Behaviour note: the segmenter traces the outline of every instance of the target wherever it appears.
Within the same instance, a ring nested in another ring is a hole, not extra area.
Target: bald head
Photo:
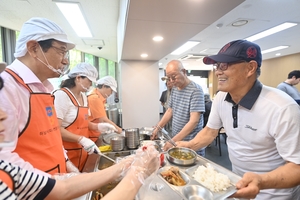
[[[166,67],[166,71],[179,71],[183,69],[184,69],[182,62],[178,60],[173,60],[169,62]]]
[[[179,89],[183,89],[190,81],[187,76],[186,71],[183,66],[182,62],[178,60],[173,60],[169,62],[166,67],[166,75],[169,81],[171,81],[173,85]]]

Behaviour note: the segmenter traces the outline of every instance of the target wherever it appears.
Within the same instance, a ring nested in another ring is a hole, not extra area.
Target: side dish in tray
[[[186,184],[185,180],[181,177],[179,170],[179,168],[177,167],[171,167],[170,169],[165,171],[161,172],[162,177],[169,183],[176,186],[181,186],[186,185]]]

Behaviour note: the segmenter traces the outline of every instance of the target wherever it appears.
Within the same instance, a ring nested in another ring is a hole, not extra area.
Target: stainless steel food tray
[[[210,200],[214,200],[214,198],[212,192],[211,192],[196,181],[191,177],[181,170],[179,170],[179,173],[186,183],[185,185],[181,186],[176,186],[167,182],[163,177],[162,178],[161,172],[165,172],[169,170],[169,169],[174,166],[166,166],[159,169],[157,174],[165,183],[167,185],[173,189],[181,198],[185,200],[196,199]]]
[[[205,166],[206,166],[208,162],[216,171],[223,174],[228,176],[230,180],[232,185],[225,191],[215,192],[213,192],[212,191],[214,200],[220,200],[225,199],[233,194],[237,191],[235,185],[235,184],[242,178],[231,171],[211,161],[200,156],[199,155],[197,161],[198,159],[197,165],[196,165],[185,170],[186,173],[192,178],[194,173],[198,167],[202,165]],[[199,183],[200,185],[202,184],[200,183]]]

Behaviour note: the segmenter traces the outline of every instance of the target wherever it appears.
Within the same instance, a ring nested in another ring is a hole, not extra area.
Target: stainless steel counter
[[[185,198],[182,194],[181,189],[175,189],[166,182],[158,173],[154,173],[146,180],[144,185],[140,189],[138,193],[135,198],[135,200],[186,200],[190,198]],[[164,167],[169,166],[177,166],[181,171],[186,172],[186,170],[199,165],[203,165],[207,163],[211,163],[218,172],[228,175],[230,179],[233,184],[237,182],[241,178],[228,170],[198,155],[196,162],[194,164],[187,166],[183,166],[175,165],[171,163],[167,160],[165,155],[165,163]],[[100,156],[96,155],[90,155],[84,168],[83,172],[91,172],[95,171],[98,167],[100,159]],[[113,159],[117,156],[123,156],[130,155],[133,151],[125,151],[104,153]],[[224,199],[220,193],[218,194],[214,194],[214,198],[219,200]],[[86,200],[92,200],[93,191],[86,195]],[[226,197],[226,193],[224,193]],[[101,145],[101,140],[100,143]]]

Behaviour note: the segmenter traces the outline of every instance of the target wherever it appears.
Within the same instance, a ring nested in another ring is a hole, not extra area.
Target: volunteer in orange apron
[[[96,153],[100,153],[100,150],[92,140],[88,139],[89,135],[89,129],[96,131],[103,130],[109,130],[113,128],[109,124],[101,123],[92,123],[88,121],[89,112],[87,98],[84,92],[87,92],[91,86],[93,81],[95,83],[98,73],[96,68],[88,63],[79,63],[69,72],[68,77],[61,84],[61,89],[54,92],[55,98],[55,108],[57,112],[58,121],[59,121],[64,148],[67,150],[67,155],[74,165],[81,171],[82,171],[88,156],[88,154]]]
[[[117,92],[117,83],[115,79],[113,77],[109,76],[105,76],[97,81],[96,86],[97,86],[88,97],[88,101],[91,114],[89,118],[90,121],[95,123],[104,122],[108,123],[112,125],[117,129],[116,133],[121,133],[122,129],[115,124],[114,122],[109,119],[108,118],[105,110],[105,106],[106,100],[113,92]],[[100,132],[90,131],[90,139],[94,141],[98,139]]]
[[[7,69],[6,68],[6,72],[13,76],[17,82],[25,87],[29,91],[30,95],[30,111],[28,119],[28,124],[19,135],[17,146],[14,152],[18,153],[24,160],[29,162],[35,167],[46,172],[51,174],[60,173],[66,173],[66,167],[64,155],[62,147],[62,142],[60,137],[60,131],[53,104],[53,95],[46,93],[33,93],[31,89],[26,85],[20,77],[11,70]],[[37,158],[47,158],[42,162]]]
[[[20,34],[16,43],[16,47],[14,55],[16,59],[0,74],[7,86],[0,91],[1,100],[0,109],[7,113],[7,119],[3,122],[5,127],[3,134],[7,140],[15,142],[12,147],[4,147],[0,153],[0,159],[4,160],[30,171],[48,176],[58,173],[63,173],[70,172],[66,164],[66,159],[63,147],[58,123],[51,93],[53,90],[53,86],[47,79],[57,77],[63,74],[68,65],[68,51],[76,46],[66,38],[68,37],[59,26],[50,20],[43,18],[31,18],[23,24]]]

